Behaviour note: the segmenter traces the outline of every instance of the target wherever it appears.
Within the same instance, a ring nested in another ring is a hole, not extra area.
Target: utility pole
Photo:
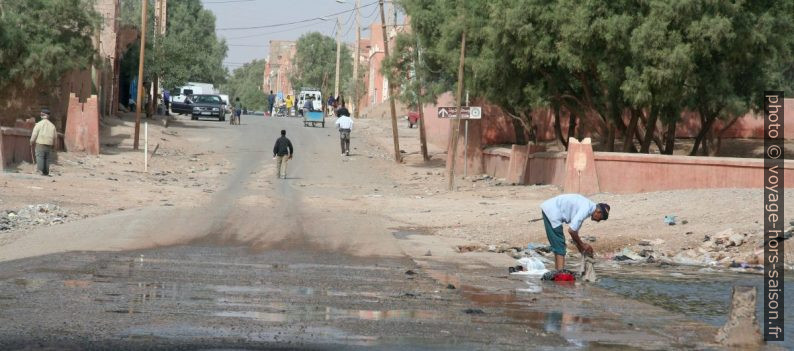
[[[334,98],[339,97],[340,73],[340,65],[341,45],[341,41],[340,37],[341,27],[340,17],[337,15],[337,19],[336,42],[337,40],[336,56],[335,83]]]
[[[388,83],[388,90],[392,125],[395,160],[397,163],[401,163],[402,159],[399,146],[399,141],[396,116],[396,109],[394,97],[394,88],[393,80],[390,79]],[[386,30],[387,30],[385,19],[384,6],[384,0],[379,0],[380,12],[382,24],[382,33],[384,44],[384,55],[385,53],[384,61],[388,61],[389,57],[389,48],[387,34]]]
[[[356,18],[356,32],[355,55],[353,73],[354,85],[353,83],[354,91],[354,101],[352,105],[353,110],[354,118],[359,118],[359,112],[358,105],[360,101],[359,90],[359,78],[358,73],[360,62],[360,34],[361,30],[360,25],[360,0],[356,0],[355,4]]]
[[[466,43],[466,30],[464,26],[461,39],[461,47],[459,63],[458,82],[458,86],[456,98],[457,100],[457,114],[456,118],[451,118],[452,125],[451,142],[451,151],[450,166],[448,172],[448,191],[454,191],[454,182],[456,158],[457,154],[458,139],[460,131],[460,120],[462,113],[461,113],[464,76],[465,47]]]
[[[419,117],[420,147],[424,161],[429,161],[430,159],[428,154],[425,131],[423,107],[422,95],[423,87],[422,81],[419,76],[419,70],[417,67],[421,61],[419,42],[418,35],[414,52],[415,56],[414,63],[414,78],[417,82],[417,92],[416,92]]]
[[[152,39],[153,47],[156,56],[157,53],[157,39],[160,34],[162,18],[161,12],[162,10],[162,0],[155,0],[155,13],[154,34]],[[149,102],[149,107],[151,111],[155,114],[156,113],[157,101],[159,78],[157,72],[153,72],[152,91],[151,98]]]
[[[134,150],[138,150],[139,146],[139,140],[141,116],[140,117],[142,106],[142,89],[144,65],[145,43],[147,9],[148,0],[142,1],[141,26],[141,37],[140,44],[139,65],[137,87],[136,114],[134,133]]]

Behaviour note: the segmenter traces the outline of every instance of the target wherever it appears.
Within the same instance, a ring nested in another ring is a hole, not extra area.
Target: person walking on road
[[[340,108],[336,112],[337,119],[334,124],[338,127],[340,134],[340,140],[342,156],[350,156],[350,134],[352,130],[353,125],[353,121],[350,117],[350,113],[343,103],[342,103]]]
[[[49,111],[45,109],[40,112],[41,119],[33,128],[30,141],[31,147],[35,149],[35,155],[37,166],[37,171],[44,176],[49,176],[49,165],[52,160],[54,153],[54,147],[56,143],[57,133],[56,127],[49,119]]]
[[[239,97],[235,97],[234,110],[234,114],[232,117],[232,124],[236,125],[240,125],[241,121],[242,107]]]
[[[287,112],[287,116],[291,116],[292,114],[292,109],[294,105],[294,103],[293,99],[291,95],[287,95],[286,100],[285,100]]]
[[[551,246],[551,250],[555,255],[555,268],[558,272],[564,269],[566,250],[566,242],[562,224],[568,224],[568,231],[579,251],[584,255],[592,257],[593,249],[589,244],[582,242],[579,233],[584,220],[588,217],[597,222],[608,219],[610,207],[607,203],[595,203],[580,194],[564,194],[552,198],[542,203],[541,208],[546,234]]]
[[[278,162],[276,163],[277,169],[277,177],[282,179],[286,179],[287,171],[287,161],[291,159],[294,154],[294,150],[293,146],[291,142],[286,136],[286,131],[281,129],[281,137],[277,139],[273,149],[273,153],[274,159]]]
[[[268,96],[268,115],[272,116],[275,103],[276,96],[274,94],[272,90],[271,90],[269,95]]]
[[[329,96],[328,100],[327,101],[327,105],[328,115],[333,115],[333,114],[336,109],[336,101],[333,96]]]

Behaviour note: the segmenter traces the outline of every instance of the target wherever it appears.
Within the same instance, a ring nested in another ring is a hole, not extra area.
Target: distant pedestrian
[[[165,115],[167,116],[171,115],[169,113],[171,99],[170,92],[167,90],[163,90],[163,99],[165,111]]]
[[[40,114],[41,119],[33,128],[30,142],[32,149],[34,147],[37,166],[37,171],[42,175],[49,176],[49,165],[54,155],[54,148],[56,144],[57,130],[55,126],[50,120],[49,110],[43,109]]]
[[[304,104],[302,107],[304,117],[308,115],[308,112],[311,112],[313,109],[313,98],[311,97],[305,99]]]
[[[277,160],[276,167],[277,165],[277,177],[282,179],[286,179],[287,173],[287,161],[293,158],[294,153],[294,149],[291,142],[286,136],[286,131],[281,129],[281,137],[277,139],[273,149],[273,155],[275,160]]]
[[[333,115],[335,110],[336,110],[336,101],[333,96],[330,96],[327,101],[327,105],[328,115]]]
[[[588,217],[597,222],[608,219],[610,207],[607,203],[595,203],[580,194],[564,194],[552,198],[542,203],[541,208],[546,234],[551,246],[551,250],[555,255],[555,267],[558,272],[564,269],[566,250],[566,242],[562,224],[569,224],[568,231],[579,251],[584,255],[593,257],[593,248],[588,244],[583,242],[580,238],[579,232],[584,221]]]
[[[287,95],[286,101],[287,115],[292,115],[292,109],[294,105],[294,101],[291,95]]]
[[[232,124],[239,125],[240,125],[241,121],[242,107],[239,97],[235,97],[234,110],[234,115],[232,118]]]
[[[272,114],[275,103],[276,96],[274,94],[272,90],[271,90],[269,95],[268,98],[268,114],[272,116]]]
[[[342,156],[350,156],[350,134],[352,130],[353,125],[353,121],[350,117],[350,113],[349,112],[343,103],[340,108],[336,111],[337,119],[335,123],[340,133],[340,141]]]

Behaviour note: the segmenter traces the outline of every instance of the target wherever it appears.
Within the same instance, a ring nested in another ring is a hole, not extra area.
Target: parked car
[[[185,115],[192,114],[192,103],[191,98],[194,93],[194,91],[190,89],[180,89],[178,95],[172,96],[171,103],[171,112],[177,114],[181,114]]]
[[[224,121],[226,116],[225,104],[219,95],[199,94],[201,95],[194,95],[188,100],[191,107],[192,107],[191,120],[197,120],[201,117],[217,117],[219,121]]]

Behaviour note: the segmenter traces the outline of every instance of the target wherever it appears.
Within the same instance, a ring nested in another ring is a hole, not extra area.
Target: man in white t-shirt
[[[610,208],[608,204],[602,203],[596,204],[580,194],[563,194],[545,201],[541,206],[542,213],[546,234],[551,246],[551,250],[555,255],[555,267],[558,272],[564,268],[566,249],[566,242],[562,224],[568,224],[568,231],[579,251],[584,255],[592,256],[593,250],[591,246],[580,239],[579,232],[584,221],[588,217],[597,222],[608,219]]]
[[[340,142],[341,146],[342,156],[350,156],[350,134],[352,130],[353,125],[353,121],[350,117],[350,113],[343,102],[341,106],[336,112],[338,118],[335,122],[335,124],[338,128],[340,133]]]

